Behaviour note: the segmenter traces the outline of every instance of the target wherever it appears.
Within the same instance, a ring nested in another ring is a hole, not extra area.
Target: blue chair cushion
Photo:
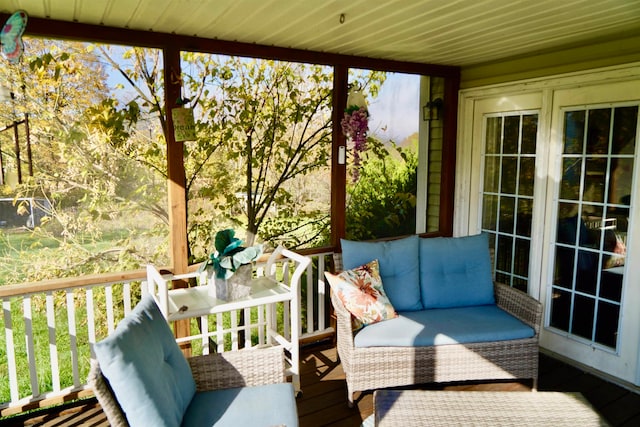
[[[396,310],[407,311],[422,310],[422,305],[420,296],[419,277],[419,237],[415,235],[396,240],[375,242],[359,242],[342,239],[341,242],[344,270],[349,270],[366,264],[376,259],[378,260],[380,276],[387,296]]]
[[[179,348],[169,326],[151,296],[145,296],[137,306],[118,325],[114,333],[102,341],[95,344],[95,353],[101,369],[109,383],[131,426],[179,426],[195,392],[195,385],[189,365]]]
[[[491,304],[495,303],[494,291],[488,242],[488,237],[485,233],[478,235],[454,238],[421,238],[419,243],[420,257],[420,283],[422,303],[424,308],[444,308]]]
[[[230,427],[247,426],[276,426],[283,425],[289,427],[294,427],[298,425],[298,419],[294,391],[291,383],[281,383],[260,386],[225,389],[196,393],[185,414],[182,425],[186,427],[215,426],[226,426]]]
[[[354,339],[355,347],[400,346],[414,347],[453,344],[459,344],[520,339],[534,337],[535,330],[495,305],[487,305],[458,308],[434,309],[399,313],[399,317],[370,325],[366,326],[357,333]]]

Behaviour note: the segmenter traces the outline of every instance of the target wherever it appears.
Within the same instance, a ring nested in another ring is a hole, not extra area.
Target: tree
[[[316,65],[188,53],[183,56],[186,70],[198,70],[185,75],[186,91],[201,115],[199,141],[189,147],[203,144],[209,147],[208,155],[217,147],[216,160],[197,178],[193,175],[188,186],[191,200],[196,194],[211,197],[222,216],[246,228],[248,244],[252,244],[257,236],[272,242],[285,241],[291,248],[321,242],[328,233],[330,182],[329,157],[331,149],[332,74],[329,68]],[[374,97],[386,74],[379,72],[364,72],[359,75],[360,87],[367,87]],[[197,241],[207,241],[206,236],[199,235]]]

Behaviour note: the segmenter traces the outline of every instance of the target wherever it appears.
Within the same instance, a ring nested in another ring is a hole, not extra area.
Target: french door
[[[547,263],[542,295],[546,310],[545,327],[541,337],[541,345],[555,352],[633,384],[640,384],[639,364],[640,320],[637,309],[640,298],[639,242],[640,221],[637,217],[638,189],[638,163],[640,92],[637,82],[612,84],[569,90],[559,90],[554,93],[551,132],[554,136],[550,148],[555,161],[550,165],[546,214],[550,221],[545,234]]]
[[[540,94],[486,99],[475,103],[473,127],[473,169],[471,176],[470,212],[477,205],[477,216],[469,215],[469,232],[483,231],[489,234],[495,279],[527,292],[541,301],[546,309],[540,345],[551,351],[631,383],[639,384],[640,310],[635,309],[640,303],[640,223],[635,206],[638,202],[638,163],[640,91],[637,84],[616,83],[607,85],[548,91]]]
[[[633,175],[639,105],[612,105],[571,107],[563,110],[563,138],[560,182],[555,200],[557,230],[554,244],[553,277],[549,299],[549,327],[595,346],[599,346],[615,352],[618,347],[620,321],[631,202],[631,179]]]

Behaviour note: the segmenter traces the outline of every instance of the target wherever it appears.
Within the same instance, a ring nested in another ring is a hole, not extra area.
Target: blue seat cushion
[[[289,427],[294,427],[298,425],[298,419],[294,391],[291,383],[281,383],[259,386],[237,388],[200,392],[195,395],[185,414],[182,425],[186,427],[225,426],[233,427],[244,426],[276,426],[283,425]]]
[[[414,347],[453,344],[460,344],[529,338],[534,336],[534,330],[524,323],[495,305],[487,305],[459,308],[433,309],[419,311],[399,313],[399,317],[370,325],[366,326],[357,333],[354,339],[355,347],[396,346]]]
[[[102,341],[95,344],[95,353],[103,374],[108,381],[130,425],[135,426],[179,426],[195,392],[195,383],[188,363],[179,348],[169,326],[152,297],[146,296],[118,325],[113,333]]]
[[[415,235],[396,240],[373,242],[361,242],[342,239],[341,244],[344,270],[350,270],[368,263],[377,259],[379,263],[379,270],[385,292],[395,310],[407,311],[422,310],[422,305],[420,296],[419,277],[419,237]]]
[[[425,309],[432,308],[440,308],[459,307],[491,304],[495,303],[490,254],[489,253],[488,237],[485,233],[471,236],[452,238],[421,238],[419,243],[420,257],[419,269],[422,304]]]

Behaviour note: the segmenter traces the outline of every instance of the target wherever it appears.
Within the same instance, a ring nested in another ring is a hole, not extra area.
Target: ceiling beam
[[[342,65],[348,67],[445,77],[459,78],[460,67],[431,64],[415,63],[330,53],[229,41],[155,32],[63,21],[33,17],[29,17],[25,35],[46,38],[54,38],[102,43],[163,49],[167,47],[174,47],[181,50],[260,58],[334,66]],[[0,13],[0,22],[5,22],[10,14]]]

